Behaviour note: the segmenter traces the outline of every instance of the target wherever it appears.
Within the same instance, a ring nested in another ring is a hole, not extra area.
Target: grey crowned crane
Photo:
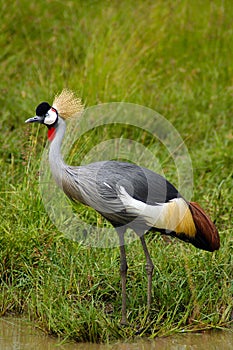
[[[74,93],[68,90],[63,90],[60,95],[56,96],[52,105],[46,102],[40,103],[36,109],[36,116],[26,120],[26,123],[36,122],[46,125],[48,129],[48,137],[50,141],[49,160],[52,174],[57,184],[71,200],[80,202],[95,209],[114,226],[119,237],[121,282],[122,290],[122,324],[127,324],[126,309],[126,286],[127,264],[124,242],[124,235],[127,228],[133,229],[140,239],[146,260],[146,268],[148,280],[147,293],[147,304],[149,309],[151,301],[152,277],[154,266],[147,248],[144,235],[147,231],[159,232],[176,237],[192,244],[197,248],[212,252],[220,248],[220,241],[218,231],[213,223],[201,207],[197,203],[186,201],[174,186],[159,174],[131,163],[106,160],[83,166],[70,166],[65,163],[61,154],[61,146],[66,128],[65,119],[69,118],[83,109],[80,100],[75,97]]]

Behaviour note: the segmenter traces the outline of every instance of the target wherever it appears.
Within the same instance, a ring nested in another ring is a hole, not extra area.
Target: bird
[[[112,224],[119,236],[120,260],[121,294],[122,302],[120,323],[124,325],[128,324],[126,302],[126,282],[128,266],[126,256],[124,236],[127,229],[132,229],[140,239],[145,256],[147,279],[147,306],[149,311],[152,300],[152,278],[154,267],[145,239],[145,234],[150,231],[172,236],[191,244],[197,248],[211,252],[220,249],[220,239],[218,231],[215,225],[198,203],[186,200],[179,192],[165,177],[148,169],[133,163],[113,160],[105,160],[79,166],[72,166],[65,163],[61,153],[61,147],[66,129],[66,120],[81,112],[84,108],[80,100],[72,90],[64,89],[55,96],[53,103],[41,102],[36,108],[36,115],[26,120],[25,123],[39,123],[48,127],[49,153],[49,161],[51,172],[56,183],[71,200],[93,208]]]

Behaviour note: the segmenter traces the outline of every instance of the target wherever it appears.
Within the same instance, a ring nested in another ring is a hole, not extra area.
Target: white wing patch
[[[108,184],[109,183],[104,182],[103,183],[104,185],[111,189],[113,188]]]
[[[143,218],[149,227],[155,227],[159,229],[164,229],[178,233],[185,233],[191,236],[195,233],[195,226],[193,221],[192,216],[187,203],[181,198],[175,198],[166,203],[155,203],[155,205],[149,205],[141,201],[135,199],[129,195],[123,186],[118,186],[118,191],[119,197],[123,204],[127,213],[139,216]]]

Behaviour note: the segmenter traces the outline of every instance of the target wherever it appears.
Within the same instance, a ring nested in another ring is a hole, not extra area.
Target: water
[[[159,338],[152,341],[140,340],[134,343],[120,343],[109,345],[82,343],[71,343],[61,344],[58,340],[48,336],[30,326],[22,320],[13,318],[2,318],[0,321],[0,350],[81,350],[233,350],[233,331],[215,331],[196,334],[185,334],[163,338]]]

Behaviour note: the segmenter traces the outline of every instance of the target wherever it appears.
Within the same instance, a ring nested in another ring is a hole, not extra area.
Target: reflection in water
[[[164,338],[159,338],[152,341],[146,340],[138,340],[134,343],[122,343],[107,345],[80,343],[59,344],[59,341],[53,338],[49,337],[29,326],[23,320],[12,318],[2,318],[0,321],[0,350],[83,350],[221,350],[229,350],[233,349],[233,331],[215,331],[196,334],[185,334]]]

